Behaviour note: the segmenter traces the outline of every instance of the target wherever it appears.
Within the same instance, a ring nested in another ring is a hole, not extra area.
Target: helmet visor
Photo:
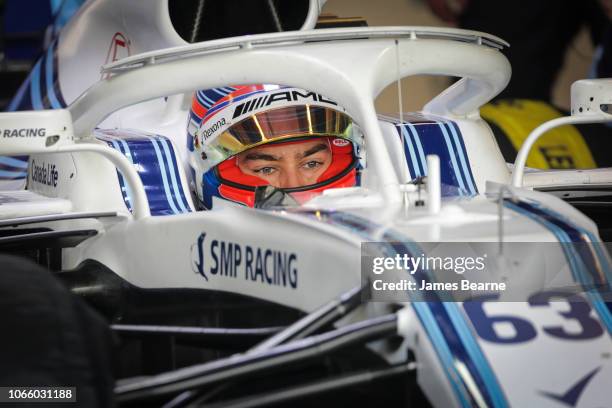
[[[253,114],[231,126],[217,137],[211,140],[204,141],[202,148],[207,157],[210,167],[214,166],[227,159],[250,148],[274,141],[297,137],[315,137],[332,136],[353,141],[355,137],[352,120],[344,113],[327,107],[308,105],[295,105]]]

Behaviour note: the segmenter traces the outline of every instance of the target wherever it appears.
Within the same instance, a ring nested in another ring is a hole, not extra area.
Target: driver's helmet
[[[188,147],[191,152],[190,163],[196,196],[204,208],[212,209],[212,197],[216,196],[252,207],[256,205],[256,191],[269,185],[288,194],[298,203],[304,202],[326,189],[354,186],[358,183],[358,150],[362,139],[361,134],[351,119],[337,103],[318,94],[297,88],[274,85],[247,85],[197,91],[193,98],[188,127]],[[276,168],[277,163],[296,165],[304,179],[290,180],[289,172],[281,173],[285,167]],[[317,156],[321,159],[308,161],[308,155]],[[303,163],[297,160],[304,155]],[[281,160],[272,163],[267,160]]]

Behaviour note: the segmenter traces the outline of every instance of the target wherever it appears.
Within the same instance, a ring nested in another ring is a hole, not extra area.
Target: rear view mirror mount
[[[57,110],[24,111],[0,113],[0,155],[18,155],[53,152],[64,146],[72,145],[74,141],[73,129],[71,115],[68,110],[61,109]]]

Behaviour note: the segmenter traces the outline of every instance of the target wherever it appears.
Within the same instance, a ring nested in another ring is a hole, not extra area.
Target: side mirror
[[[556,127],[571,124],[580,124],[612,122],[612,79],[596,79],[580,80],[573,83],[571,89],[571,116],[557,118],[544,123],[533,130],[524,142],[519,151],[516,158],[512,175],[512,185],[515,187],[522,187],[523,183],[523,176],[527,158],[531,149],[539,137],[543,135],[548,131]]]
[[[610,118],[612,120],[612,79],[588,79],[574,82],[571,87],[571,112],[572,116],[576,116],[611,115]]]
[[[61,147],[73,144],[74,136],[71,115],[67,109],[55,110],[24,111],[0,113],[0,155],[26,155],[38,153],[50,153],[56,151]]]
[[[127,183],[133,194],[132,208],[135,220],[150,216],[148,201],[141,179],[131,162],[121,153],[107,146],[94,143],[74,143],[74,135],[71,115],[68,110],[53,110],[27,111],[0,113],[0,155],[26,155],[56,153],[67,153],[90,152],[100,154],[112,162],[125,178]]]

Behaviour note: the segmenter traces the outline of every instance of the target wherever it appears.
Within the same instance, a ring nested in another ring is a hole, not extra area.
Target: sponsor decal
[[[191,247],[192,265],[193,271],[208,281],[212,279],[237,279],[267,285],[296,289],[298,285],[298,257],[296,253],[216,239],[206,239],[206,233],[201,233],[196,241]]]
[[[211,136],[216,132],[223,126],[226,125],[226,120],[225,118],[221,118],[207,128],[202,130],[201,134],[204,140],[208,139]]]
[[[31,177],[32,181],[49,186],[53,187],[57,187],[59,175],[58,171],[55,164],[51,163],[38,163],[34,160],[32,160],[31,171]]]
[[[46,128],[21,128],[19,129],[4,129],[1,131],[3,138],[22,137],[20,138],[39,137],[46,137]]]
[[[305,101],[312,101],[326,103],[337,106],[337,103],[322,96],[322,95],[311,92],[303,93],[297,90],[288,90],[286,91],[281,91],[251,99],[244,103],[237,106],[234,111],[232,119],[250,112],[261,107],[266,107],[278,102],[292,102],[304,100]]]
[[[333,139],[332,143],[336,146],[341,147],[348,145],[349,143],[348,141],[344,139],[336,138],[337,139]]]
[[[576,406],[580,397],[593,377],[599,372],[602,367],[601,366],[596,368],[578,380],[573,384],[563,393],[555,393],[551,392],[541,391],[539,392],[543,395],[567,406],[574,407]]]
[[[560,145],[548,146],[543,146],[539,148],[540,151],[551,169],[572,169],[576,167],[574,160],[567,146],[559,144]]]

